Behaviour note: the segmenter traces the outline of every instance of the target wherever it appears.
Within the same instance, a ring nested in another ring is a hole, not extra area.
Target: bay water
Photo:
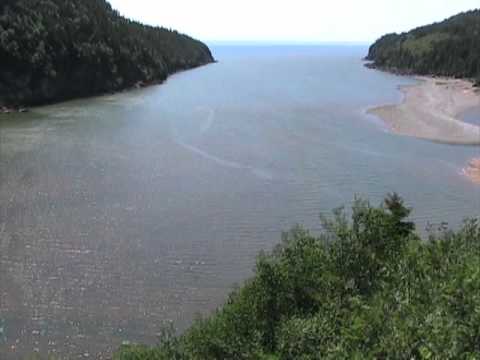
[[[412,218],[422,234],[427,226],[445,221],[456,229],[465,217],[480,216],[480,187],[469,182],[461,173],[470,158],[479,155],[479,147],[439,144],[392,134],[379,119],[365,113],[369,107],[402,101],[397,87],[415,80],[364,68],[362,58],[367,52],[366,46],[213,46],[218,63],[171,76],[164,84],[127,92],[32,109],[31,113],[0,116],[0,358],[14,359],[37,351],[63,358],[105,358],[124,341],[154,343],[163,327],[171,322],[181,331],[191,324],[197,314],[207,314],[223,303],[234,285],[251,276],[257,252],[272,249],[280,240],[281,232],[301,223],[314,232],[320,231],[319,215],[343,205],[349,206],[356,195],[378,204],[388,192],[398,192],[413,209]]]

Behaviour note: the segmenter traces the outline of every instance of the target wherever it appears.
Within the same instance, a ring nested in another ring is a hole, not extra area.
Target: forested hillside
[[[421,240],[414,230],[414,224],[408,221],[409,211],[397,195],[390,195],[379,208],[357,199],[352,210],[351,220],[343,210],[336,210],[331,218],[323,219],[323,232],[316,236],[299,227],[285,234],[282,242],[272,254],[259,256],[254,277],[232,294],[224,307],[210,317],[197,322],[180,337],[169,336],[167,331],[157,347],[125,346],[114,356],[115,360],[169,360],[174,359],[211,360],[240,359],[279,360],[356,359],[480,359],[480,230],[477,219],[466,221],[463,229],[456,233],[447,231],[444,224],[431,228],[429,241]]]
[[[385,35],[371,46],[367,59],[373,61],[376,67],[403,73],[427,74],[458,77],[474,79],[480,83],[480,10],[474,10],[457,15],[442,22],[418,28],[406,33]]]
[[[171,73],[205,64],[213,61],[212,55],[206,45],[189,37],[170,30],[143,25],[120,16],[105,0],[1,0],[0,8],[0,106],[33,105],[120,90],[141,83],[150,83],[164,80]]]

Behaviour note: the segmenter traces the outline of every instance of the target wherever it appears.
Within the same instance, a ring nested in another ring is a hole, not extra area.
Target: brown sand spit
[[[393,132],[400,134],[444,143],[478,145],[480,144],[480,127],[472,124],[465,123],[458,118],[461,113],[470,108],[480,106],[480,96],[471,83],[465,80],[445,78],[418,77],[419,83],[414,85],[400,87],[404,95],[403,103],[396,105],[389,105],[373,108],[368,111],[384,120],[390,127]],[[472,181],[480,185],[480,157],[472,160],[462,172]]]
[[[458,144],[480,144],[480,127],[459,120],[459,114],[472,107],[480,106],[480,96],[476,93],[472,84],[465,80],[444,78],[418,77],[419,83],[414,85],[402,86],[401,90],[404,95],[404,101],[397,105],[389,105],[373,108],[368,111],[384,120],[390,127],[392,131],[399,134],[421,138],[439,142]]]
[[[464,170],[465,175],[471,180],[476,183],[480,185],[480,158],[476,158],[471,160],[468,165]]]

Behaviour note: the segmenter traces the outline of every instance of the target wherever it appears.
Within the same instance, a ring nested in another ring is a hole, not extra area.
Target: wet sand
[[[464,174],[471,180],[476,183],[480,185],[480,158],[476,158],[471,160],[468,165],[464,170]]]
[[[459,115],[467,109],[480,105],[480,95],[476,93],[471,83],[464,80],[423,77],[419,77],[420,82],[414,85],[404,86],[400,88],[404,95],[404,99],[401,104],[389,105],[373,108],[368,111],[384,120],[392,131],[399,134],[440,142],[455,144],[480,144],[480,127],[472,124],[465,123],[459,119]]]
[[[393,132],[403,135],[425,139],[438,142],[453,144],[480,145],[480,127],[476,125],[467,123],[460,119],[460,115],[468,109],[480,106],[480,96],[471,83],[465,80],[425,77],[418,77],[419,83],[414,85],[404,86],[400,88],[405,97],[401,104],[383,106],[370,109],[368,113],[378,116],[388,125]],[[467,166],[463,169],[463,173],[471,180],[480,184],[480,158],[470,160]]]

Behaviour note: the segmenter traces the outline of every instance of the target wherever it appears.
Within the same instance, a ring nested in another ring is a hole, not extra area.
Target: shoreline
[[[148,81],[139,80],[134,84],[115,90],[99,92],[81,96],[69,97],[36,103],[28,105],[24,104],[12,104],[6,105],[0,101],[0,115],[16,114],[29,112],[33,109],[41,107],[59,104],[71,101],[79,100],[124,93],[144,88],[161,85],[171,78],[171,77],[180,73],[193,70],[213,64],[218,63],[218,60],[214,59],[191,67],[176,70],[168,73],[164,79],[156,79]]]
[[[480,185],[480,156],[479,158],[475,158],[469,161],[468,165],[463,169],[462,173],[469,179],[473,182]]]
[[[414,137],[441,143],[465,145],[480,145],[480,127],[463,121],[458,117],[466,110],[480,106],[480,94],[476,92],[472,83],[466,80],[444,78],[422,77],[414,77],[419,83],[411,85],[401,85],[399,89],[403,95],[402,103],[377,106],[367,109],[367,113],[378,117],[396,134]]]
[[[399,88],[403,95],[403,99],[400,104],[384,105],[367,109],[367,113],[375,116],[382,120],[393,133],[441,143],[459,145],[480,145],[480,126],[465,122],[460,118],[461,114],[470,109],[480,107],[480,94],[469,80],[423,76],[414,78],[419,81],[417,84],[400,86]],[[480,157],[470,160],[462,172],[472,182],[480,184]]]
[[[14,107],[0,106],[0,114],[4,114],[19,113],[24,113],[29,112],[29,108],[25,107]]]

